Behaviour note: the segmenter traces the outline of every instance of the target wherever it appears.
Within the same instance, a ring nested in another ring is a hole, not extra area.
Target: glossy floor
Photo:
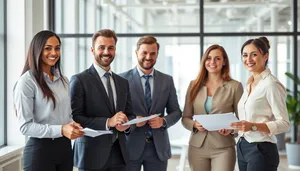
[[[175,156],[170,159],[168,163],[168,167],[167,171],[176,171],[177,169],[177,168],[179,161],[179,157]],[[278,171],[300,171],[300,170],[293,170],[288,168],[286,156],[281,156],[280,159],[280,163],[278,169]],[[187,164],[186,165],[184,171],[190,171],[188,164]],[[237,166],[235,171],[238,171]],[[74,169],[74,171],[77,171],[77,169]],[[186,160],[186,164],[187,162]]]

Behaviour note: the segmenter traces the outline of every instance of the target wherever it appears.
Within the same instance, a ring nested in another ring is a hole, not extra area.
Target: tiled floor
[[[300,170],[294,170],[288,169],[287,161],[286,156],[281,156],[278,171],[300,171]],[[175,171],[177,170],[177,166],[179,161],[179,157],[176,156],[176,157],[171,158],[168,163],[168,167],[167,171]],[[190,171],[189,167],[187,164],[184,171]],[[235,171],[238,171],[237,166]],[[77,171],[77,169],[74,169],[74,171]]]
[[[286,156],[281,156],[280,159],[280,163],[278,169],[278,171],[300,171],[300,170],[294,170],[288,169],[287,161]],[[168,166],[168,170],[166,171],[174,171],[178,170],[176,168],[178,164],[179,160],[179,158],[177,157],[173,157],[173,158],[169,160]],[[189,167],[187,164],[184,171],[190,171]],[[236,165],[236,170],[234,171],[238,171],[238,167]]]

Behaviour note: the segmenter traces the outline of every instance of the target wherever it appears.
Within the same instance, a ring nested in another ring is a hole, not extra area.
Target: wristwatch
[[[256,131],[257,129],[257,127],[255,123],[254,122],[251,128],[252,131]]]
[[[163,125],[161,127],[162,129],[166,129],[167,125],[166,121],[163,117]]]

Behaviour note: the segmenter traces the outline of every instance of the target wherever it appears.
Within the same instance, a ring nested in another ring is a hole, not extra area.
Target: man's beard
[[[99,56],[95,58],[98,64],[100,64],[102,66],[106,67],[110,66],[110,65],[114,59],[114,56],[113,56],[109,54],[106,54],[102,55],[97,55]],[[109,57],[110,62],[109,60],[109,62],[105,62],[102,60],[100,59],[104,58],[108,57]]]

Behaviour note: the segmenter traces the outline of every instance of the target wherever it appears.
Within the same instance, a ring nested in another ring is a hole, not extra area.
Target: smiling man
[[[129,126],[121,126],[122,124],[135,117],[133,114],[129,89],[128,81],[112,72],[110,66],[115,56],[117,38],[114,31],[107,29],[97,31],[94,35],[93,34],[91,51],[94,57],[94,62],[90,68],[78,74],[74,75],[71,79],[71,103],[73,119],[83,126],[96,130],[111,130],[113,134],[102,135],[94,138],[86,136],[76,140],[74,146],[74,164],[78,169],[80,171],[121,171],[125,169],[125,166],[128,162],[128,153],[125,144],[125,132],[129,132]]]
[[[136,124],[136,128],[132,130],[131,134],[127,138],[127,146],[129,151],[130,161],[126,171],[140,171],[143,164],[144,171],[167,171],[167,162],[171,155],[170,144],[167,129],[168,128],[176,123],[181,117],[182,112],[179,107],[175,88],[172,77],[160,72],[154,68],[158,55],[159,45],[155,37],[151,36],[144,36],[139,39],[137,43],[136,55],[138,62],[138,66],[120,75],[128,80],[133,104],[133,111],[137,116],[139,118],[155,114],[161,114],[160,116],[144,122]],[[166,110],[168,115],[165,115],[165,108]]]

